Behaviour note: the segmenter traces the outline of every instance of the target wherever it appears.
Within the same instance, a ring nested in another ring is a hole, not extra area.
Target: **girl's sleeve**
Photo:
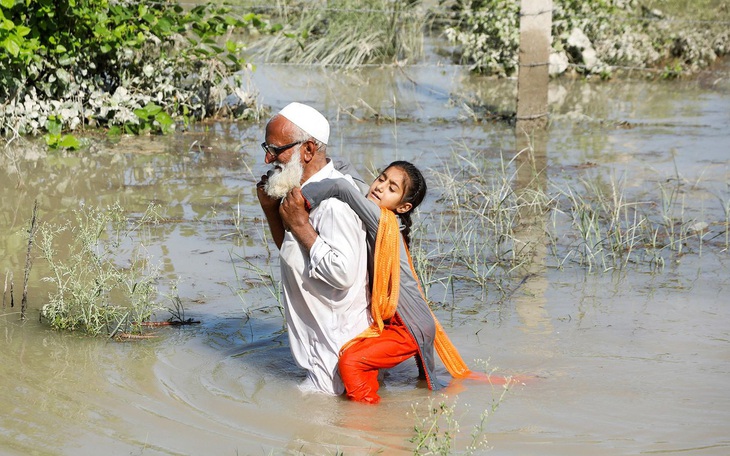
[[[326,179],[316,182],[311,182],[302,187],[302,195],[311,207],[315,207],[325,200],[331,198],[335,198],[345,203],[350,206],[363,222],[368,232],[374,236],[376,235],[380,217],[380,207],[375,203],[369,200],[355,187],[351,183],[344,179]]]

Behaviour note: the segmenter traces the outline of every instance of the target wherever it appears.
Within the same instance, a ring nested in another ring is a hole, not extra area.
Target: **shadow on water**
[[[661,271],[638,264],[611,272],[591,271],[554,255],[546,231],[563,230],[566,222],[538,213],[521,213],[516,237],[533,246],[529,267],[506,283],[489,282],[485,291],[469,283],[432,287],[437,315],[469,364],[484,360],[501,373],[529,373],[540,380],[512,388],[500,403],[501,387],[463,382],[446,391],[461,429],[455,448],[463,451],[484,409],[491,411],[483,433],[496,454],[622,454],[651,453],[724,454],[730,446],[730,401],[724,391],[730,369],[727,249],[723,249],[723,202],[730,201],[728,147],[730,85],[726,75],[717,81],[651,82],[640,80],[606,82],[551,81],[551,123],[545,138],[531,138],[532,154],[516,153],[526,147],[508,123],[479,115],[487,104],[493,113],[513,110],[514,82],[475,78],[452,66],[417,69],[375,69],[341,74],[315,69],[293,73],[290,67],[260,67],[254,78],[263,102],[275,110],[294,99],[315,104],[332,120],[332,153],[349,158],[364,175],[396,158],[414,161],[429,174],[475,155],[490,169],[498,169],[504,158],[514,176],[513,192],[576,187],[581,179],[594,179],[606,188],[622,178],[626,193],[640,200],[656,200],[657,188],[678,182],[684,217],[707,221],[716,240],[700,253],[692,247],[683,255],[669,257]],[[55,332],[38,323],[38,313],[49,291],[42,259],[35,259],[29,286],[29,319],[19,322],[17,309],[6,304],[0,324],[4,344],[0,354],[0,446],[5,454],[333,454],[412,454],[413,406],[442,398],[417,384],[413,366],[406,365],[387,373],[381,406],[365,407],[336,398],[302,394],[296,386],[304,376],[291,359],[283,318],[268,277],[278,278],[278,257],[267,237],[253,186],[266,169],[260,151],[262,124],[213,124],[165,138],[129,138],[95,145],[90,153],[60,153],[26,142],[5,148],[0,156],[0,272],[13,271],[17,306],[27,244],[24,232],[35,199],[42,221],[59,221],[81,204],[109,205],[117,201],[134,216],[154,201],[163,207],[167,220],[148,229],[145,248],[163,265],[162,289],[175,279],[187,316],[203,322],[199,325],[158,330],[155,340],[122,343]],[[435,185],[420,214],[426,236],[437,237],[438,191]]]

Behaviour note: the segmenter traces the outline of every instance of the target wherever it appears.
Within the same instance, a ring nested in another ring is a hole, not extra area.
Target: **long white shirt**
[[[328,199],[312,210],[309,216],[310,223],[319,234],[309,252],[305,251],[290,232],[286,231],[280,251],[284,305],[289,338],[292,354],[298,365],[307,370],[307,378],[301,386],[303,390],[312,390],[338,395],[345,391],[337,367],[339,348],[369,326],[367,275],[367,249],[364,224],[348,205],[336,199]],[[343,178],[355,185],[351,178],[342,174],[330,163],[302,185],[328,178]]]

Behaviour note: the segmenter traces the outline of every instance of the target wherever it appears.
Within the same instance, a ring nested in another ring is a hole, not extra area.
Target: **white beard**
[[[269,177],[264,189],[267,194],[273,198],[283,198],[294,188],[300,186],[304,171],[303,165],[300,160],[300,152],[297,150],[291,157],[288,163],[284,164],[276,162],[280,169],[274,168],[273,173]]]

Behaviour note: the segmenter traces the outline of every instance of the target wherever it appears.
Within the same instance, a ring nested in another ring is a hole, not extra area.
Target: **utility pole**
[[[552,10],[552,0],[521,0],[520,26],[519,65],[516,126],[516,134],[529,134],[538,128],[546,128],[548,121],[548,103],[549,61],[551,42]]]

